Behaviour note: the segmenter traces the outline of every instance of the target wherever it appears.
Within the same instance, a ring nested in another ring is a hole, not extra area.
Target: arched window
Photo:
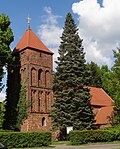
[[[46,120],[44,116],[42,119],[42,126],[46,126]]]
[[[31,71],[31,84],[32,86],[36,86],[36,72],[35,68],[32,68]]]
[[[45,85],[48,89],[49,88],[51,83],[51,79],[50,72],[47,70],[45,73]]]
[[[39,69],[38,74],[38,86],[41,86],[42,84],[42,76],[43,72],[42,69]]]

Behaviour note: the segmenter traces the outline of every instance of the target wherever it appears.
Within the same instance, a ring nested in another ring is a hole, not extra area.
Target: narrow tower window
[[[42,119],[42,126],[46,126],[46,120],[44,116]]]
[[[42,84],[42,69],[39,69],[38,74],[38,84],[39,82],[38,86],[41,86]]]

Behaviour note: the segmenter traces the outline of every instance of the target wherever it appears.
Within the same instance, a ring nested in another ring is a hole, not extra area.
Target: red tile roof
[[[113,103],[113,101],[109,95],[101,88],[91,87],[87,87],[90,89],[90,93],[92,96],[90,103],[91,101],[91,105],[96,106],[111,106]]]
[[[95,118],[96,122],[96,124],[109,124],[111,120],[111,117],[113,113],[114,109],[113,108],[115,107],[112,106],[108,106],[110,107],[104,107],[100,108]]]
[[[101,88],[92,87],[88,86],[89,90],[90,88],[90,93],[92,96],[92,97],[90,102],[93,107],[93,111],[95,115],[95,116],[96,123],[94,124],[102,125],[106,126],[110,124],[111,118],[114,111],[114,107],[113,104],[114,102],[108,94]]]
[[[26,30],[26,31],[23,36],[18,43],[14,50],[14,52],[17,52],[22,50],[26,48],[32,48],[45,52],[52,54],[54,53],[50,51],[42,42],[31,29],[30,29]]]

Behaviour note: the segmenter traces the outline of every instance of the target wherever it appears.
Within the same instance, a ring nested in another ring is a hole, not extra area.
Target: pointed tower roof
[[[15,48],[13,52],[18,52],[24,49],[29,48],[35,49],[38,50],[52,54],[54,53],[48,49],[36,35],[31,29],[30,29],[26,30],[26,31],[23,36],[18,43]]]

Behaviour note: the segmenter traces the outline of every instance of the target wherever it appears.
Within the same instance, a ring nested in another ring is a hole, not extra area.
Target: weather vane
[[[28,15],[27,21],[28,19],[28,29],[30,29],[30,21],[31,19]]]

